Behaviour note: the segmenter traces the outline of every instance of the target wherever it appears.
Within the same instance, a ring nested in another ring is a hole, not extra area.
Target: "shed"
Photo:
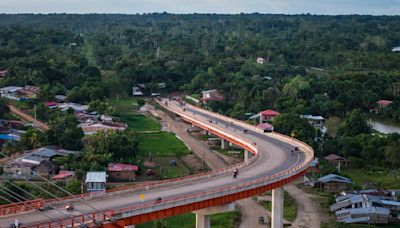
[[[343,165],[343,164],[347,166],[347,159],[338,155],[334,154],[330,154],[326,156],[325,155],[324,160],[325,160],[330,164],[336,166]]]
[[[111,180],[116,181],[131,181],[135,180],[136,176],[136,173],[134,172],[138,171],[138,166],[134,165],[118,163],[109,163],[108,166],[108,173]]]
[[[105,191],[106,187],[106,183],[107,175],[105,171],[90,171],[92,172],[87,172],[86,176],[86,180],[85,180],[87,191],[92,192],[101,191]]]

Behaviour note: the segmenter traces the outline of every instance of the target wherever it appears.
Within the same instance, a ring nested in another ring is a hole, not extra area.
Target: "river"
[[[371,127],[375,130],[385,134],[395,133],[399,133],[400,135],[400,124],[386,122],[386,121],[379,120],[375,119],[371,119],[370,121]]]

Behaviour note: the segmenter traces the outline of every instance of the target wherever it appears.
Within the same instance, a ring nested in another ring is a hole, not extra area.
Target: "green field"
[[[357,186],[361,186],[366,183],[371,182],[375,184],[379,187],[389,189],[400,189],[400,170],[397,170],[397,176],[393,170],[388,170],[384,168],[376,167],[375,168],[361,169],[346,169],[342,171],[342,174],[347,176],[352,179]]]
[[[132,129],[139,132],[144,131],[156,131],[160,130],[160,124],[156,120],[152,118],[136,112],[138,107],[136,99],[132,98],[120,98],[116,99],[109,100],[109,102],[121,115],[122,121],[128,124],[128,128]]]
[[[172,133],[160,131],[160,124],[157,120],[145,115],[137,113],[138,106],[135,98],[120,98],[118,99],[114,99],[109,101],[121,115],[121,120],[129,125],[127,127],[138,132],[139,150],[139,156],[146,160],[153,160],[157,165],[156,172],[157,170],[161,178],[173,178],[192,174],[190,169],[189,169],[181,162],[180,157],[189,154],[190,152],[186,145]],[[171,160],[176,160],[179,166],[170,166]]]
[[[157,228],[161,227],[164,228],[195,228],[195,214],[189,213],[188,214],[184,214],[160,220],[142,224],[136,225],[137,228]],[[234,228],[240,219],[240,211],[232,211],[234,212],[229,212],[211,215],[211,227],[216,228]]]
[[[153,156],[167,157],[165,156],[175,156],[179,157],[186,154],[190,153],[190,152],[184,143],[176,137],[173,133],[163,132],[158,132],[154,133],[142,133],[138,135],[139,141],[139,151],[142,156],[149,156],[151,152]]]

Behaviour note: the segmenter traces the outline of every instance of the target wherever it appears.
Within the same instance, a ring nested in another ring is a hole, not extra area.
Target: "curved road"
[[[271,137],[267,134],[257,132],[249,126],[234,123],[233,125],[227,119],[187,105],[184,108],[174,101],[163,100],[162,104],[168,103],[168,109],[174,112],[181,113],[201,124],[211,126],[238,138],[243,138],[257,146],[258,153],[253,159],[254,161],[246,167],[240,169],[239,177],[233,180],[231,172],[208,178],[204,178],[187,183],[175,184],[171,181],[171,186],[158,188],[139,193],[121,194],[113,193],[113,196],[109,198],[100,198],[90,202],[90,207],[86,204],[80,203],[75,205],[76,211],[68,212],[61,207],[56,210],[50,210],[39,213],[35,211],[0,219],[0,227],[7,227],[16,218],[25,225],[31,225],[50,221],[49,217],[53,220],[64,218],[75,215],[80,215],[81,212],[88,213],[94,212],[94,208],[100,211],[110,209],[120,209],[135,206],[139,207],[142,203],[138,194],[145,194],[144,204],[154,202],[158,197],[162,197],[163,201],[177,197],[181,197],[213,190],[217,190],[224,187],[241,186],[250,182],[273,175],[292,168],[303,165],[311,161],[313,154],[300,152],[294,155],[291,154],[292,145]],[[245,126],[247,129],[247,133],[243,132]],[[76,220],[74,224],[80,224]]]

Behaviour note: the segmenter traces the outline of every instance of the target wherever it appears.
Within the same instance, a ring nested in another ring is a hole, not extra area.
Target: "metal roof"
[[[352,183],[351,179],[334,174],[329,174],[327,175],[322,177],[318,179],[318,182],[326,183],[329,182],[335,182],[346,183],[350,183],[348,184]]]
[[[321,116],[315,116],[311,115],[307,114],[309,115],[300,115],[302,119],[303,118],[311,120],[323,120],[325,119]]]
[[[106,183],[106,180],[107,176],[105,171],[97,171],[93,172],[87,172],[86,177],[85,183],[91,182],[95,182]]]

